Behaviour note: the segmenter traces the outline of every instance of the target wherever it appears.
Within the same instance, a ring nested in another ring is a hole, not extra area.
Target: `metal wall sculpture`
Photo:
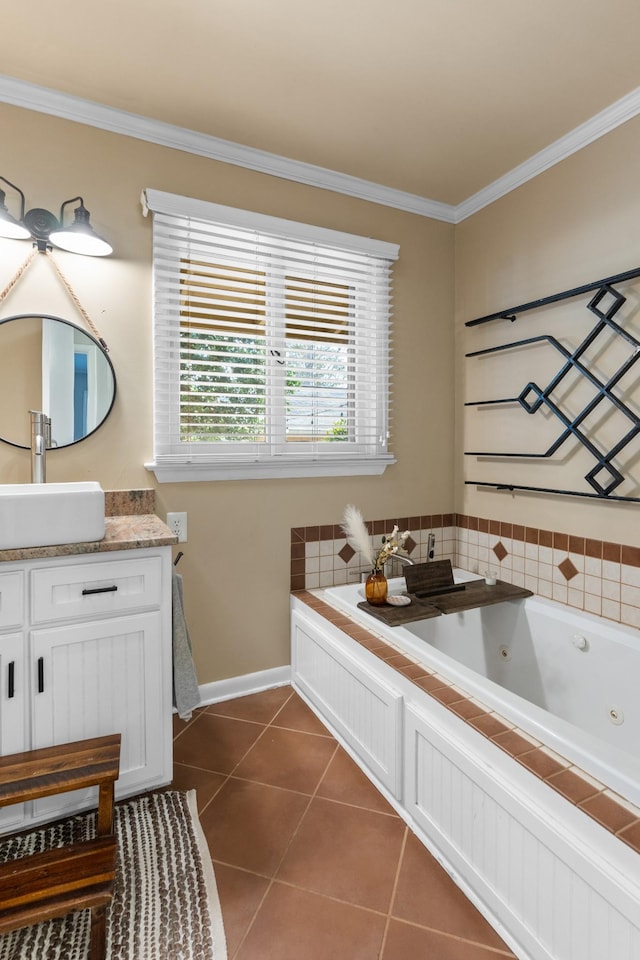
[[[621,398],[621,381],[632,369],[640,357],[640,342],[613,319],[627,299],[614,287],[640,276],[640,268],[467,322],[464,326],[471,327],[501,319],[515,321],[520,314],[588,293],[595,292],[586,307],[596,319],[589,331],[576,349],[568,349],[554,336],[547,334],[513,341],[509,343],[467,353],[465,357],[474,358],[529,346],[538,343],[546,343],[558,353],[561,366],[544,388],[532,380],[525,384],[517,397],[466,402],[465,406],[481,406],[516,403],[528,414],[533,415],[541,409],[549,411],[561,424],[560,432],[545,452],[532,452],[464,451],[467,456],[494,458],[519,458],[550,459],[573,437],[593,458],[594,464],[584,477],[591,490],[572,490],[494,482],[466,480],[467,484],[510,490],[518,490],[596,498],[600,500],[640,502],[639,496],[623,496],[615,493],[627,478],[620,467],[620,456],[640,433],[640,418]],[[606,379],[593,373],[585,357],[586,351],[604,334],[613,335],[625,346],[626,358]],[[609,405],[623,415],[625,426],[617,442],[604,448],[586,427],[585,420],[597,409],[604,410]],[[576,414],[568,413],[553,395],[571,372],[588,382],[595,391],[588,403]]]

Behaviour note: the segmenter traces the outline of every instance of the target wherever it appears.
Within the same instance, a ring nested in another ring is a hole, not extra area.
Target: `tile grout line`
[[[239,941],[234,957],[238,955],[256,920],[259,912],[275,882],[275,876],[280,868],[306,814],[325,774],[338,749],[338,742],[319,779],[313,794],[309,796],[308,802],[301,816],[297,827],[289,841],[283,854],[274,871],[274,875],[269,879],[263,895],[254,912],[252,917]],[[222,785],[220,789],[232,778],[234,772],[242,761],[262,737],[268,728],[274,726],[274,722],[285,707],[294,697],[295,693],[292,687],[290,696],[284,702],[265,726],[263,731],[252,746],[234,768]]]
[[[300,818],[295,830],[290,838],[280,859],[274,870],[273,875],[269,880],[263,896],[260,901],[244,933],[239,942],[237,949],[234,954],[236,957],[245,942],[253,926],[264,903],[276,880],[276,876],[282,865],[287,855],[304,819],[306,816],[319,787],[325,775],[339,748],[339,744],[336,740],[335,748],[331,756],[327,762],[323,771],[319,778],[314,791],[309,797],[308,802]],[[304,888],[291,884],[294,889],[304,890]],[[292,696],[294,692],[292,688]]]
[[[225,778],[213,795],[202,808],[199,815],[202,815],[215,798],[219,795],[222,790],[233,777],[234,772],[243,761],[248,754],[264,735],[271,723],[262,723],[256,724],[256,721],[248,721],[244,720],[241,722],[250,722],[260,726],[263,728],[254,741],[227,775],[214,771],[206,771],[212,773],[217,773]],[[221,716],[216,714],[206,714],[206,707],[200,716]],[[241,718],[223,717],[226,719],[236,720]],[[285,703],[289,702],[292,697],[288,697]],[[197,767],[193,769],[206,769]],[[197,722],[197,719],[191,722]]]
[[[512,951],[503,951],[477,940],[473,940],[427,925],[396,916],[393,911],[400,876],[410,832],[409,826],[405,823],[405,832],[396,871],[388,908],[384,933],[379,955],[379,959],[383,957],[390,924],[392,919],[416,928],[430,931],[455,940],[496,952],[500,956],[514,957]]]
[[[207,802],[199,813],[201,817],[209,806],[233,777],[234,772],[250,751],[257,744],[264,734],[275,718],[292,698],[294,694],[293,688],[290,695],[279,708],[269,722],[260,724],[263,728],[261,732],[256,739],[226,776],[213,795]],[[273,883],[273,878],[271,878],[247,928],[242,936],[232,957],[228,957],[231,960],[237,955],[243,944]],[[223,862],[221,861],[215,861],[213,851],[209,851],[213,862]],[[196,721],[200,718],[194,718],[188,725]],[[219,714],[207,714],[210,716],[222,716]],[[201,714],[203,717],[206,713],[206,707]],[[232,863],[227,866],[237,869]],[[241,719],[232,717],[227,719]]]
[[[389,901],[385,924],[378,957],[382,958],[385,950],[389,927],[393,916],[392,912],[399,882],[400,873],[407,845],[409,828],[405,822],[405,829],[398,862],[395,873],[394,881]]]
[[[504,950],[486,944],[481,941],[471,939],[457,935],[435,927],[422,924],[399,917],[394,916],[393,919],[400,923],[420,930],[424,930],[463,944],[480,948],[484,950],[493,952],[498,957],[505,957],[509,960],[517,960],[516,956],[508,948]]]

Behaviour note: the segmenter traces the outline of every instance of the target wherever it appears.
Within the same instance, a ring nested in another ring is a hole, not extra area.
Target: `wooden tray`
[[[441,612],[431,604],[411,597],[412,601],[410,605],[397,607],[392,605],[374,606],[365,601],[358,603],[358,608],[363,610],[375,618],[391,626],[397,626],[423,619],[440,616]]]
[[[491,586],[481,580],[467,582],[464,593],[445,594],[430,598],[430,603],[444,614],[454,613],[485,606],[509,600],[526,598],[533,595],[532,591],[501,581]]]
[[[390,626],[397,626],[416,621],[478,608],[514,599],[522,599],[533,595],[532,591],[501,581],[491,586],[487,585],[484,580],[468,581],[463,592],[453,592],[445,585],[444,592],[430,596],[428,601],[410,593],[411,604],[399,607],[390,605],[374,606],[365,601],[358,603],[358,608]]]

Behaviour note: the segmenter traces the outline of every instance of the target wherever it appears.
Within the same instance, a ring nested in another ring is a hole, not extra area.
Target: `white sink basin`
[[[14,549],[102,540],[105,532],[104,492],[98,482],[69,482],[65,483],[22,484],[0,484],[0,549]]]

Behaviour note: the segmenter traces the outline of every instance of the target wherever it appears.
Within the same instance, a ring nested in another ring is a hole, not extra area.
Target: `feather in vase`
[[[350,546],[364,557],[371,568],[373,568],[375,561],[374,551],[372,546],[369,532],[359,510],[354,505],[348,505],[345,509],[342,525],[343,530]]]

